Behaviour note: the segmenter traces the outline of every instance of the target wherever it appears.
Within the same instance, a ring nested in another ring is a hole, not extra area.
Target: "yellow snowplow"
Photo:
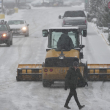
[[[55,28],[46,29],[42,31],[43,37],[47,37],[48,35],[48,46],[47,53],[45,58],[45,62],[42,64],[19,64],[17,70],[17,75],[16,77],[17,81],[37,81],[42,80],[43,86],[46,87],[50,87],[52,83],[53,85],[54,83],[54,81],[64,81],[65,79],[65,77],[70,66],[72,66],[74,61],[80,62],[79,63],[79,68],[82,75],[86,80],[98,81],[99,80],[103,81],[104,80],[110,80],[110,64],[87,64],[86,59],[85,62],[81,60],[84,60],[83,55],[82,48],[84,48],[84,45],[82,45],[82,34],[84,38],[86,35],[85,33],[81,33],[79,28],[77,27],[57,27]],[[74,45],[74,48],[72,48],[69,50],[58,50],[57,43],[60,37],[63,33],[65,31],[69,32],[68,33],[68,35],[71,39]],[[78,81],[78,86],[84,86],[84,85],[79,78]]]
[[[28,82],[30,80],[34,81],[38,80],[36,81],[41,80],[42,80],[42,65],[40,64],[19,64],[17,70],[17,76],[16,77],[17,81],[25,80],[23,81],[27,80]]]
[[[110,79],[110,64],[88,64],[87,67],[88,67],[87,71],[88,77],[87,79],[91,81],[109,81]]]

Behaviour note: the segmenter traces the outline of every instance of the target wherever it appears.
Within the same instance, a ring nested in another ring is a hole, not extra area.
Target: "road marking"
[[[103,35],[104,34],[101,34],[107,45],[109,45],[105,39]]]

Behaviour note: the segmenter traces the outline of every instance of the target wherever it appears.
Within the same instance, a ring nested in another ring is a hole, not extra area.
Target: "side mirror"
[[[79,45],[80,50],[81,49],[85,47],[85,45]]]
[[[42,35],[43,37],[47,37],[49,32],[47,31],[49,30],[42,30]]]
[[[62,18],[60,14],[59,17],[60,20]]]
[[[29,24],[26,25],[29,26]]]

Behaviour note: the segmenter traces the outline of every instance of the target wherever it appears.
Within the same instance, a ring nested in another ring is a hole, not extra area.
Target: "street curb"
[[[106,40],[103,34],[101,34],[107,45],[109,45],[109,44]]]
[[[106,40],[105,36],[101,33],[99,32],[101,31],[97,30],[99,29],[94,26],[98,33],[99,34],[100,34],[105,41],[108,46],[110,46],[110,44],[108,40]]]

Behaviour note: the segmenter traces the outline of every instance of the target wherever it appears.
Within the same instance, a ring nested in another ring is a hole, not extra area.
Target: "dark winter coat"
[[[85,83],[86,82],[82,76],[80,72],[80,69],[78,68],[77,67],[76,71],[74,67],[70,67],[68,71],[67,72],[65,79],[65,85],[67,89],[68,87],[71,88],[76,88],[77,87],[78,79],[79,77],[81,81]]]
[[[57,49],[60,50],[64,49],[68,51],[71,49],[75,48],[74,47],[73,43],[70,37],[66,34],[62,34],[57,43]]]

